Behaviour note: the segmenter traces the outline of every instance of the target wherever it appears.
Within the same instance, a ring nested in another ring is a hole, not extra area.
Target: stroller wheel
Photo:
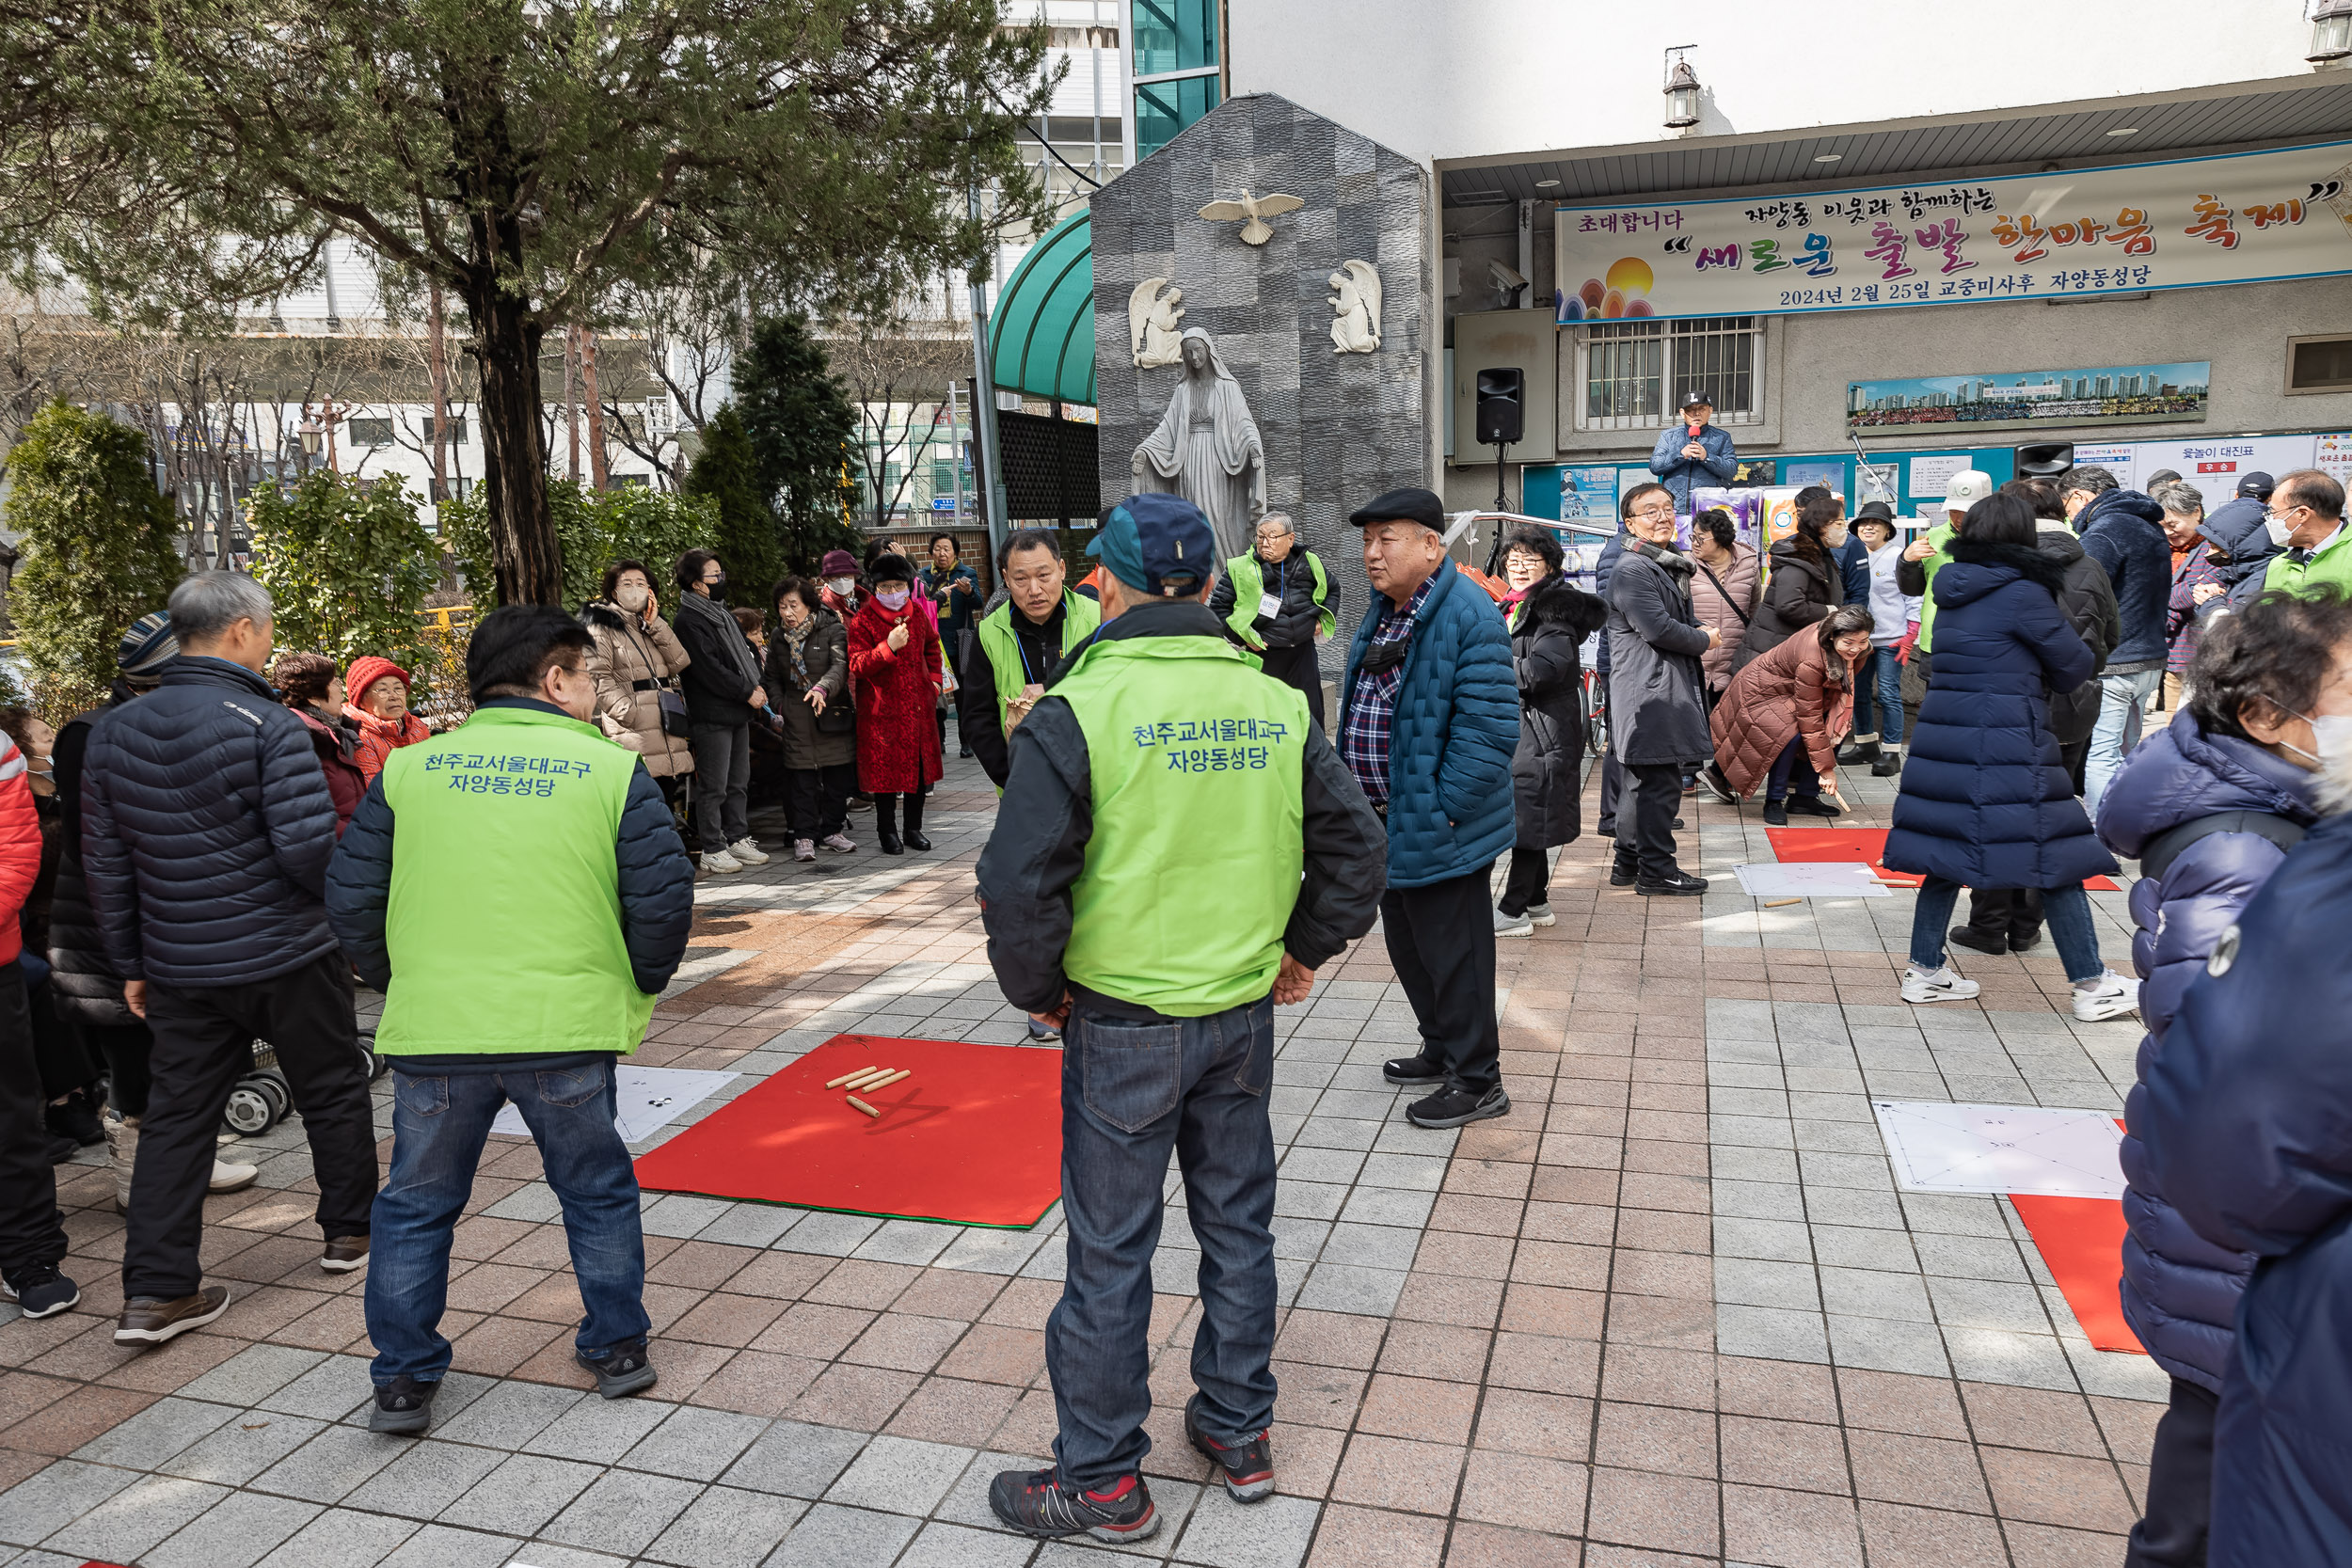
[[[232,1090],[224,1112],[224,1122],[230,1131],[243,1135],[251,1135],[267,1130],[282,1114],[282,1106],[265,1091],[266,1081],[255,1076],[241,1081]]]

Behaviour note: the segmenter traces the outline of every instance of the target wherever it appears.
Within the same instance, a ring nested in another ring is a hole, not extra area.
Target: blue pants
[[[2095,979],[2105,973],[2088,897],[2080,881],[2042,891],[2043,915],[2049,934],[2070,981]],[[1928,875],[1917,894],[1909,958],[1913,965],[1929,973],[1943,967],[1946,958],[1946,933],[1963,884]]]
[[[1136,1470],[1151,1446],[1142,1425],[1151,1409],[1149,1325],[1153,1297],[1151,1263],[1162,1228],[1164,1184],[1172,1149],[1182,1172],[1192,1229],[1201,1250],[1198,1279],[1203,1312],[1191,1354],[1200,1428],[1213,1437],[1236,1441],[1270,1426],[1277,1386],[1269,1366],[1278,1313],[1271,1228],[1277,1170],[1268,1103],[1273,1050],[1271,1000],[1204,1017],[1143,1022],[1100,1015],[1073,1004],[1064,1039],[1062,1191],[1068,1231],[1064,1291],[1046,1325],[1046,1358],[1057,1413],[1057,1466],[1070,1484],[1099,1489]]]
[[[1877,734],[1883,742],[1899,746],[1904,731],[1904,710],[1901,695],[1902,666],[1892,647],[1874,647],[1855,673],[1852,711],[1852,730],[1858,736]]]
[[[2138,736],[2145,708],[2162,688],[2163,671],[2159,669],[2100,676],[2101,702],[2084,768],[2084,797],[2086,808],[2094,822],[2106,786],[2122,765],[2128,744]]]
[[[1785,801],[1791,790],[1799,796],[1818,796],[1821,783],[1801,736],[1792,738],[1776,757],[1768,773],[1765,800],[1772,804]]]
[[[394,1061],[394,1145],[389,1180],[374,1200],[365,1301],[367,1327],[377,1351],[371,1375],[379,1387],[405,1374],[421,1383],[441,1379],[451,1363],[451,1345],[437,1331],[445,1308],[453,1230],[467,1201],[492,1121],[507,1101],[515,1102],[540,1149],[548,1180],[561,1203],[570,1255],[586,1314],[575,1343],[592,1360],[644,1344],[651,1327],[643,1305],[644,1265],[639,1191],[630,1156],[616,1129],[616,1079],[611,1059],[558,1069],[411,1075]]]

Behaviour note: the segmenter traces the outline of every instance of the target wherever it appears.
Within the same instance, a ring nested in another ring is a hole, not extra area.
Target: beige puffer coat
[[[596,684],[596,721],[607,736],[624,747],[642,755],[649,773],[659,779],[691,772],[693,764],[687,737],[663,733],[657,688],[644,683],[661,682],[675,689],[675,678],[691,661],[668,623],[658,616],[648,624],[607,601],[592,601],[582,609],[581,618],[594,641],[588,664]]]

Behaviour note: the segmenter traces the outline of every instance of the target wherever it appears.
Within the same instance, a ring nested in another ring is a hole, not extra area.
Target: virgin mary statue
[[[1263,440],[1237,382],[1219,358],[1208,332],[1197,327],[1184,330],[1180,343],[1183,375],[1157,427],[1135,453],[1131,465],[1139,491],[1173,492],[1193,502],[1210,522],[1225,560],[1248,552],[1253,545],[1256,522],[1267,510]]]

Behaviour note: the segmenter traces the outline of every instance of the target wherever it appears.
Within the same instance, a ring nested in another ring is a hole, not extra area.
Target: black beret
[[[1349,524],[1359,527],[1386,520],[1411,520],[1442,534],[1447,524],[1439,497],[1425,488],[1406,487],[1392,490],[1377,497],[1349,515]]]

